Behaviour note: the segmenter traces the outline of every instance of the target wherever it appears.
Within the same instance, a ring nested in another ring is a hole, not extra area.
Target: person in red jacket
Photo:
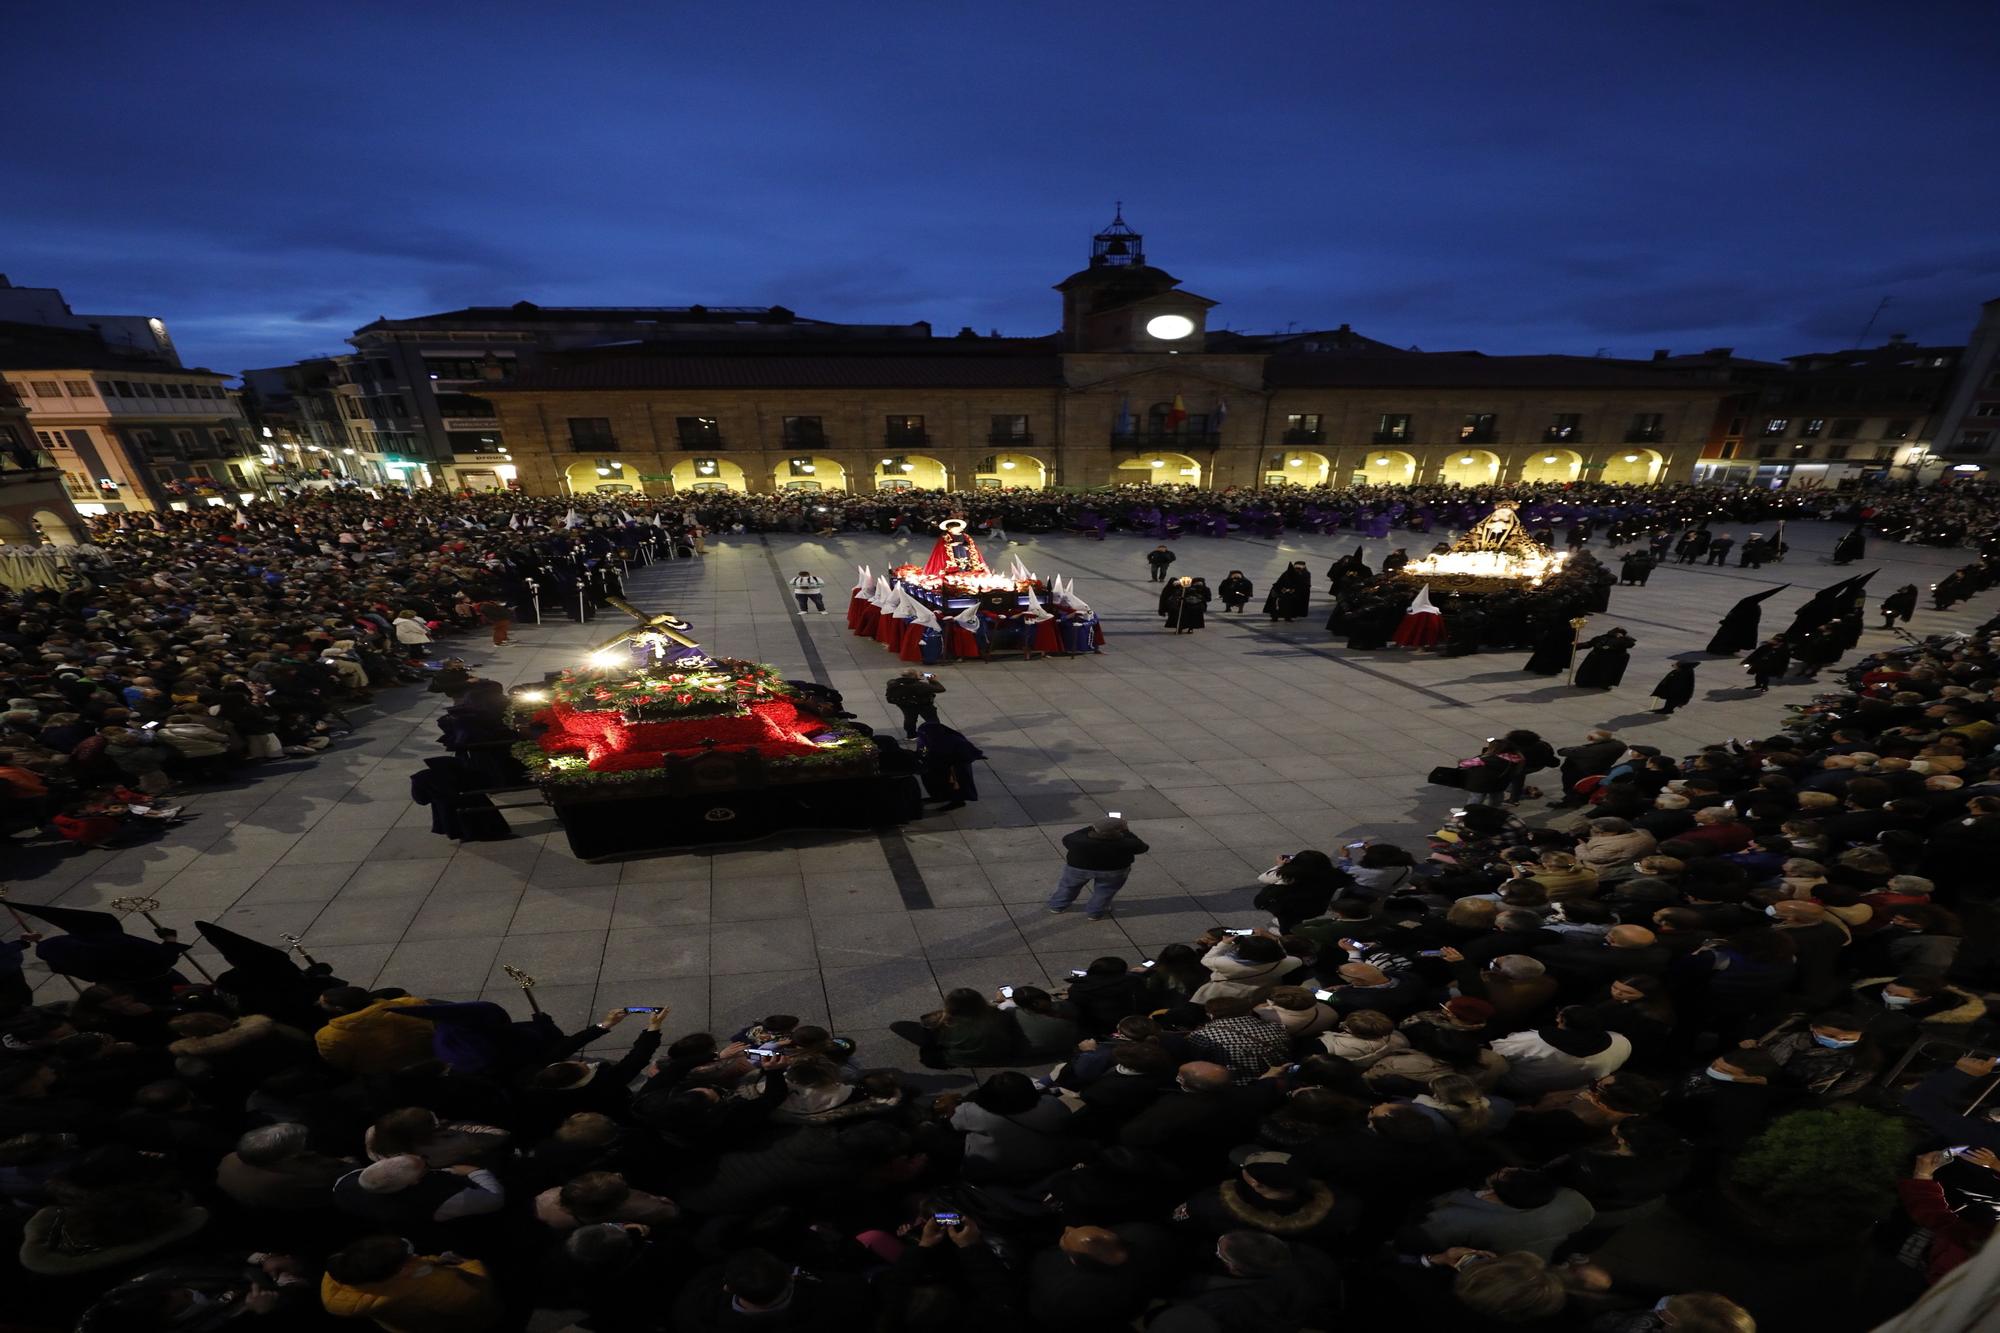
[[[1972,1147],[1960,1152],[1949,1149],[1926,1153],[1917,1158],[1911,1178],[1899,1182],[1898,1191],[1906,1213],[1915,1224],[1932,1232],[1926,1259],[1926,1282],[1935,1283],[1979,1251],[1993,1230],[1996,1220],[1990,1200],[2000,1187],[2000,1156],[1987,1147]],[[1944,1184],[1934,1178],[1941,1169],[1956,1177],[1971,1176],[1975,1184],[1968,1184],[1955,1208]]]
[[[1671,840],[1676,843],[1691,844],[1698,848],[1700,855],[1721,855],[1742,850],[1749,845],[1754,836],[1754,830],[1748,825],[1737,821],[1734,811],[1722,806],[1712,806],[1695,811],[1695,826]]]

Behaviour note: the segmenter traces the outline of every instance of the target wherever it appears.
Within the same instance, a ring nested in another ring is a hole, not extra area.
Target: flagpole
[[[118,910],[136,912],[145,917],[158,934],[162,928],[152,911],[161,905],[159,900],[149,897],[133,896],[112,899],[110,906]],[[181,956],[189,965],[208,981],[213,982],[216,978],[189,952],[184,952]]]
[[[16,911],[8,900],[8,886],[0,884],[0,904],[4,904],[23,936],[38,936],[38,932]],[[64,978],[78,995],[82,994],[86,988],[75,978],[65,973],[56,973]]]
[[[1574,687],[1577,667],[1577,656],[1580,643],[1580,630],[1587,622],[1588,617],[1578,617],[1571,620],[1572,638],[1567,684]]]

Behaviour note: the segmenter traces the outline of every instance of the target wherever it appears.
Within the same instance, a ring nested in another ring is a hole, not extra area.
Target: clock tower
[[[1073,352],[1198,352],[1203,350],[1206,313],[1216,302],[1179,289],[1179,279],[1146,263],[1142,237],[1123,220],[1121,202],[1111,223],[1093,237],[1089,266],[1055,285],[1063,295],[1063,348]]]

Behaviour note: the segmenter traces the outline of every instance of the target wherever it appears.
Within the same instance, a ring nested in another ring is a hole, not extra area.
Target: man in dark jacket
[[[1130,832],[1122,818],[1114,814],[1064,836],[1067,863],[1045,907],[1054,915],[1067,911],[1086,883],[1094,883],[1092,894],[1086,906],[1086,916],[1095,922],[1109,915],[1111,902],[1128,878],[1136,856],[1149,850],[1148,844]]]
[[[929,674],[910,669],[902,672],[887,683],[884,700],[900,711],[906,738],[915,738],[918,721],[938,723],[936,696],[946,691],[944,685]]]
[[[1587,734],[1584,741],[1577,745],[1561,748],[1557,752],[1562,758],[1560,774],[1564,792],[1563,804],[1581,804],[1584,798],[1572,795],[1574,785],[1585,777],[1603,775],[1625,751],[1626,744],[1607,731],[1597,730]]]
[[[807,1274],[763,1249],[744,1249],[732,1254],[719,1266],[695,1274],[676,1301],[670,1326],[691,1333],[738,1329],[785,1333],[790,1330],[824,1330],[865,1322],[872,1303],[863,1282],[838,1272]]]
[[[1148,552],[1146,557],[1149,567],[1150,581],[1161,582],[1166,580],[1168,568],[1177,558],[1176,553],[1164,544],[1160,544],[1152,551]]]
[[[1619,924],[1600,939],[1570,939],[1561,944],[1537,950],[1535,956],[1543,962],[1562,987],[1567,998],[1578,999],[1603,989],[1615,980],[1632,975],[1662,975],[1674,954],[1667,946],[1659,944],[1653,931],[1637,924]]]
[[[1263,1078],[1239,1088],[1234,1085],[1229,1068],[1209,1061],[1192,1061],[1179,1067],[1176,1086],[1125,1123],[1116,1137],[1120,1145],[1157,1154],[1168,1161],[1194,1169],[1255,1136],[1257,1119],[1283,1098],[1277,1082]]]
[[[1028,1274],[1029,1310],[1037,1326],[1055,1333],[1093,1333],[1097,1330],[1124,1326],[1145,1308],[1172,1271],[1174,1260],[1172,1236],[1162,1227],[1137,1222],[1112,1227],[1076,1226],[1065,1228],[1057,1245],[1038,1253],[1030,1262]]]

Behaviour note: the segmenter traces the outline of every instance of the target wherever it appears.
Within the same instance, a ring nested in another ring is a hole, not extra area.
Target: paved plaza
[[[940,666],[942,716],[984,748],[978,803],[881,835],[794,834],[731,850],[589,865],[576,860],[544,805],[511,810],[515,840],[459,845],[430,832],[428,810],[409,801],[409,777],[435,749],[439,695],[386,691],[355,733],[314,759],[271,765],[189,800],[196,819],[144,847],[77,854],[11,886],[18,900],[96,908],[135,893],[159,898],[161,919],[194,939],[192,921],[207,918],[271,943],[290,932],[350,982],[526,1006],[502,965],[532,973],[542,1005],[567,1027],[616,1004],[668,1003],[670,1032],[734,1028],[769,1011],[791,1011],[858,1039],[863,1063],[914,1066],[914,1052],[885,1028],[936,1007],[951,987],[1054,982],[1099,954],[1141,958],[1216,924],[1253,924],[1254,876],[1279,853],[1373,834],[1420,843],[1453,800],[1422,777],[1508,727],[1532,727],[1560,746],[1601,725],[1677,754],[1728,736],[1768,733],[1813,687],[1790,683],[1758,697],[1736,663],[1704,658],[1694,705],[1670,718],[1650,715],[1649,691],[1674,655],[1698,651],[1735,599],[1778,583],[1798,583],[1765,604],[1765,631],[1783,628],[1806,594],[1846,576],[1826,559],[1842,528],[1809,523],[1790,527],[1791,558],[1761,570],[1664,567],[1645,588],[1620,588],[1586,633],[1622,624],[1639,639],[1624,687],[1607,695],[1520,672],[1525,653],[1455,658],[1347,651],[1322,628],[1328,601],[1317,591],[1312,619],[1278,626],[1255,612],[1272,577],[1289,558],[1307,559],[1316,578],[1354,537],[1182,539],[1174,572],[1219,580],[1238,567],[1258,586],[1249,612],[1178,638],[1161,629],[1140,537],[1043,537],[987,554],[1068,578],[1103,618],[1108,645],[1097,657]],[[891,725],[881,686],[902,664],[874,642],[850,637],[842,612],[856,562],[880,569],[923,556],[930,538],[739,536],[713,544],[707,557],[633,570],[631,600],[688,618],[705,647],[832,683],[866,723]],[[1043,912],[1066,832],[1109,811],[1121,811],[1150,846],[1108,921]],[[464,650],[482,673],[517,682],[572,663],[607,629],[562,621],[520,627],[514,647]],[[1907,581],[1925,588],[1969,553],[1870,543],[1876,597]],[[784,581],[802,568],[828,580],[830,615],[796,616]],[[1918,612],[1918,633],[1970,627],[1993,614],[1986,597],[1948,613]],[[43,974],[39,994],[54,999],[67,983]],[[1364,542],[1372,563],[1393,543]],[[1864,651],[1890,637],[1871,628]],[[1432,540],[1404,535],[1414,554]]]

